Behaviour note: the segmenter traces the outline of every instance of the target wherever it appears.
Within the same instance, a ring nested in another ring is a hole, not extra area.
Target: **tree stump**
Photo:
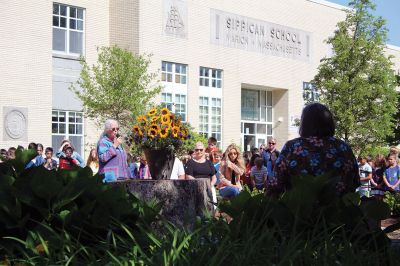
[[[160,214],[168,220],[177,226],[181,226],[191,230],[196,222],[197,217],[203,218],[208,213],[212,215],[214,214],[214,210],[212,202],[212,196],[210,180],[205,178],[200,178],[193,180],[131,180],[123,182],[125,185],[128,191],[143,201],[155,200],[162,203],[162,208]]]

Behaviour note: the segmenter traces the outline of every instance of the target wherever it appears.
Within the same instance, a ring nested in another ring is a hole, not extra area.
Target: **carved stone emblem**
[[[175,6],[171,6],[170,10],[168,13],[166,25],[166,32],[171,34],[176,35],[184,34],[185,32],[185,26],[182,19],[177,7]]]
[[[5,117],[4,124],[5,131],[8,136],[13,139],[20,139],[26,134],[27,120],[25,116],[20,110],[15,110],[15,109],[8,112]]]

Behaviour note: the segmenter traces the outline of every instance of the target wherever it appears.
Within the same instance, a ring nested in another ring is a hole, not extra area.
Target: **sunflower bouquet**
[[[136,123],[133,127],[130,135],[132,142],[142,149],[151,149],[156,150],[167,149],[177,151],[183,146],[184,141],[189,138],[189,127],[181,122],[181,118],[176,116],[170,112],[168,108],[154,107],[147,114],[139,115],[136,119]]]

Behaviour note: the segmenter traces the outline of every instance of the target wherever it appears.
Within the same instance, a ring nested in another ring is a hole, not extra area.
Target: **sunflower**
[[[151,119],[152,124],[153,123],[157,121],[160,117],[161,116],[152,116]]]
[[[152,138],[156,137],[158,132],[158,131],[152,128],[148,130],[148,136]]]
[[[161,123],[165,125],[169,125],[171,123],[170,116],[168,115],[162,115],[161,118]]]
[[[169,131],[169,127],[163,127],[162,129],[161,127],[160,133],[160,137],[162,138],[166,138],[168,135]]]
[[[179,127],[175,126],[171,128],[172,132],[172,133],[175,138],[179,137],[179,133],[180,133]]]
[[[157,134],[160,130],[160,128],[156,123],[155,125],[154,123],[150,125],[150,129],[153,129],[157,131]]]
[[[147,118],[143,115],[139,115],[138,117],[137,115],[137,121],[138,123],[142,123],[147,124],[148,122]]]
[[[142,136],[143,134],[140,128],[138,128],[140,127],[136,125],[134,126],[133,126],[132,130],[136,136],[137,135]]]
[[[170,112],[168,108],[165,107],[161,109],[160,112],[162,116],[166,115],[170,115]]]
[[[157,113],[157,109],[156,108],[152,108],[148,113],[148,116],[153,116]]]
[[[188,130],[184,128],[181,129],[182,137],[186,138],[188,134]]]

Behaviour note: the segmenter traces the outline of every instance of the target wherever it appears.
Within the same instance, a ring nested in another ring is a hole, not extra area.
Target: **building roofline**
[[[324,0],[307,0],[307,1],[322,5],[336,9],[341,10],[353,10],[350,8],[349,7],[334,3]]]
[[[386,44],[386,48],[397,51],[400,51],[400,46],[393,45],[391,44]]]

